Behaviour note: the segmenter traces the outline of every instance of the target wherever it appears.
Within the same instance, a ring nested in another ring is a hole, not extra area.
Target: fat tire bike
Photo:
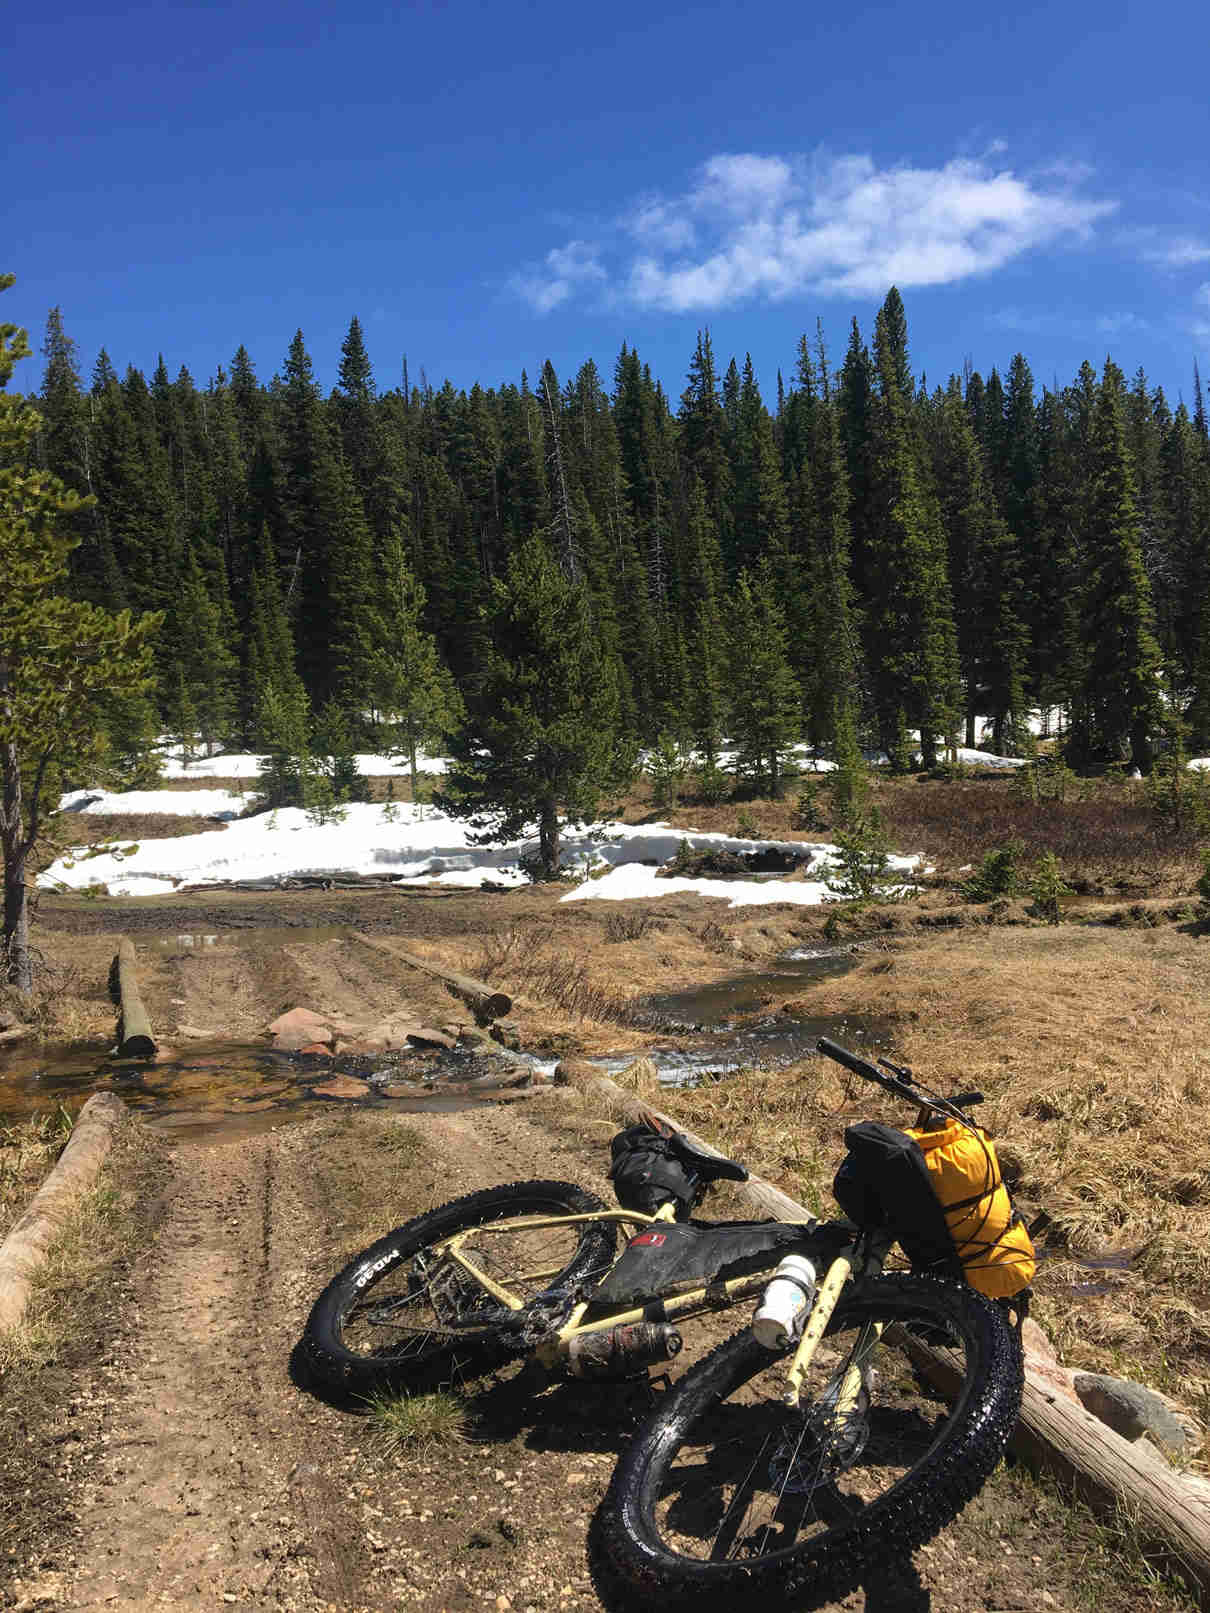
[[[652,1596],[667,1610],[733,1607],[739,1593],[760,1593],[775,1607],[804,1607],[847,1592],[933,1538],[977,1494],[998,1464],[1019,1411],[1024,1374],[1019,1330],[1028,1298],[992,1302],[957,1276],[883,1269],[897,1236],[893,1222],[811,1221],[798,1224],[677,1220],[671,1199],[652,1212],[612,1207],[572,1183],[536,1180],[476,1192],[401,1225],[353,1258],[316,1299],[299,1345],[323,1387],[349,1397],[449,1385],[521,1356],[592,1379],[641,1374],[677,1355],[682,1322],[768,1295],[788,1252],[807,1259],[817,1276],[794,1323],[772,1340],[747,1325],[684,1373],[664,1394],[625,1450],[589,1530],[589,1562],[606,1605],[631,1609]],[[939,1098],[899,1066],[872,1063],[824,1039],[819,1050],[927,1114],[962,1121],[979,1094]],[[672,1141],[703,1193],[711,1181],[746,1178],[742,1165],[704,1152],[677,1133]],[[636,1228],[616,1259],[617,1226]],[[625,1277],[636,1259],[643,1262],[640,1282]]]

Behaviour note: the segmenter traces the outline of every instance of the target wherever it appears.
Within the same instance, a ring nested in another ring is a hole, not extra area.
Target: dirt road
[[[537,1393],[511,1369],[471,1387],[467,1433],[403,1456],[376,1448],[370,1420],[315,1399],[291,1378],[291,1353],[311,1300],[346,1255],[398,1220],[478,1186],[540,1174],[576,1180],[604,1194],[605,1124],[550,1102],[547,1118],[494,1107],[397,1119],[355,1108],[261,1135],[165,1148],[137,1209],[134,1255],[96,1326],[96,1353],[80,1364],[63,1402],[29,1418],[28,1444],[37,1454],[40,1485],[26,1495],[47,1514],[3,1606],[114,1610],[246,1608],[367,1610],[418,1609],[421,1613],[598,1608],[583,1556],[586,1528],[629,1430],[651,1403],[651,1387],[556,1382]],[[1082,1539],[1054,1498],[1017,1474],[1004,1473],[897,1583],[871,1586],[842,1605],[872,1611],[1063,1608],[1086,1605],[1079,1585]],[[1126,1608],[1133,1590],[1097,1605]]]

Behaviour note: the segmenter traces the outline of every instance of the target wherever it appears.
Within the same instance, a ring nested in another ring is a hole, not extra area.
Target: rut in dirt
[[[272,1136],[177,1150],[133,1274],[134,1301],[108,1373],[112,1398],[105,1449],[78,1505],[82,1537],[70,1607],[133,1610],[159,1603],[181,1608],[358,1605],[363,1573],[360,1547],[350,1541],[346,1507],[325,1467],[326,1443],[286,1372],[304,1277],[297,1257],[324,1216],[307,1191],[304,1158]]]

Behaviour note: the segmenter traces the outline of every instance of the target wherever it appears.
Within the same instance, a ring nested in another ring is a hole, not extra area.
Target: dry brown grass
[[[1036,1287],[1040,1315],[1072,1365],[1139,1377],[1171,1390],[1210,1416],[1210,1110],[1210,945],[1175,929],[1117,932],[1061,926],[1054,929],[991,930],[913,943],[892,960],[872,958],[846,977],[823,982],[810,993],[810,1012],[888,1015],[899,1020],[898,1052],[935,1091],[977,1086],[986,1094],[983,1122],[1000,1141],[1004,1166],[1027,1217],[1044,1208],[1052,1215]],[[663,1107],[817,1211],[830,1212],[830,1179],[842,1155],[844,1125],[861,1116],[905,1124],[903,1106],[822,1061],[814,1060],[777,1073],[743,1072],[726,1082],[690,1091],[665,1090]],[[1130,1259],[1121,1273],[1088,1268],[1083,1261],[1121,1251]]]
[[[0,1125],[0,1238],[4,1237],[13,1223],[21,1214],[62,1150],[71,1131],[74,1118],[65,1107],[52,1112],[37,1115],[9,1125]]]

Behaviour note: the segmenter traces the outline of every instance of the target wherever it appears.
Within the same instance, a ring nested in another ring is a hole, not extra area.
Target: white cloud
[[[1200,264],[1210,262],[1210,242],[1189,237],[1179,237],[1164,241],[1158,241],[1143,247],[1141,254],[1144,261],[1163,268],[1176,269],[1193,267]]]
[[[539,313],[545,314],[566,302],[577,289],[606,280],[606,272],[599,260],[598,247],[582,240],[571,240],[564,246],[550,250],[539,265],[532,266],[512,276],[510,286]]]
[[[1149,320],[1131,311],[1104,313],[1096,319],[1096,332],[1101,335],[1118,336],[1128,332],[1143,331],[1152,328]]]
[[[619,242],[606,275],[601,252],[574,241],[559,251],[588,253],[590,269],[568,274],[549,253],[544,267],[513,281],[540,311],[557,306],[590,281],[638,307],[674,312],[707,311],[758,298],[773,302],[804,293],[878,295],[888,288],[947,284],[992,271],[1031,250],[1069,238],[1083,238],[1118,204],[1078,196],[1069,172],[1042,183],[979,159],[955,158],[941,167],[878,167],[869,155],[819,156],[808,159],[742,153],[714,155],[698,170],[690,186],[679,195],[642,197],[619,222]]]

